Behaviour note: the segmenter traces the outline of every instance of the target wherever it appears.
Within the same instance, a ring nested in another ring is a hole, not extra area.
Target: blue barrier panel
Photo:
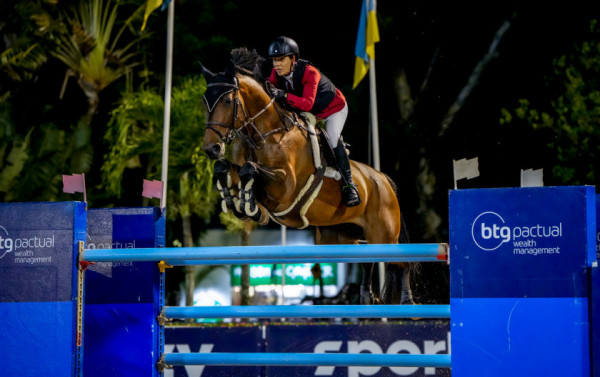
[[[156,320],[164,294],[164,282],[155,262],[132,262],[113,261],[97,263],[89,267],[85,274],[85,292],[84,373],[85,377],[128,376],[159,376],[156,365],[161,351],[161,329]],[[160,210],[156,208],[116,208],[111,209],[89,209],[88,214],[87,249],[109,249],[155,247],[164,245],[165,222]]]
[[[595,259],[595,195],[593,187],[543,187],[533,188],[458,190],[450,191],[450,260],[452,327],[453,375],[518,376],[590,376],[590,348],[588,306],[588,269]]]
[[[264,345],[261,327],[250,325],[249,326],[215,327],[179,326],[165,327],[165,353],[201,353],[224,352],[264,352]],[[225,377],[238,376],[259,377],[263,376],[263,368],[258,366],[219,366],[188,365],[184,366],[176,366],[172,369],[166,369],[163,377]]]
[[[65,203],[10,203],[0,204],[0,316],[3,324],[0,333],[0,368],[2,376],[81,376],[81,349],[78,345],[77,326],[77,266],[76,261],[79,241],[84,241],[86,226],[85,207],[83,203],[69,202]]]
[[[449,359],[450,328],[448,321],[428,320],[402,322],[325,325],[318,324],[280,325],[266,325],[266,352],[339,353],[395,354],[404,353],[415,356],[426,354],[441,356]],[[418,377],[423,376],[450,376],[449,362],[445,367],[421,366],[327,366],[311,367],[305,366],[291,367],[269,366],[266,370],[266,377],[286,377],[290,376],[305,377],[318,375],[338,377],[357,376],[370,376],[381,377],[404,376]]]

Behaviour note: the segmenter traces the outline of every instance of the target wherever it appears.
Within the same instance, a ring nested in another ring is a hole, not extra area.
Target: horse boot
[[[238,197],[239,195],[239,201],[235,203],[237,210],[243,213],[251,219],[257,222],[259,222],[261,218],[261,213],[257,204],[254,192],[255,177],[258,171],[256,165],[250,162],[246,162],[241,168],[238,173],[240,179]]]
[[[232,209],[236,214],[234,201],[235,197],[230,171],[231,167],[230,163],[225,160],[220,159],[214,162],[214,172],[213,179],[221,198],[221,208],[224,213],[228,213]]]
[[[351,207],[359,205],[361,201],[357,188],[352,179],[351,170],[349,159],[343,141],[340,139],[337,146],[333,149],[338,167],[342,177],[343,184],[341,188],[343,202],[347,207]]]

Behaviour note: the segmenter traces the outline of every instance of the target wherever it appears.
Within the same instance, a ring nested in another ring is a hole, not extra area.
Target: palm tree
[[[130,51],[140,39],[136,37],[126,45],[118,48],[118,43],[123,33],[130,25],[133,19],[140,15],[145,6],[140,6],[136,12],[126,20],[119,31],[114,34],[114,29],[117,18],[117,11],[118,5],[111,6],[111,0],[107,1],[105,7],[102,0],[94,0],[88,1],[82,0],[76,10],[69,16],[64,16],[70,27],[69,33],[58,33],[58,46],[50,53],[68,66],[65,82],[71,76],[76,77],[79,85],[88,99],[88,111],[86,116],[89,124],[97,108],[99,101],[99,92],[118,79],[125,75],[130,75],[133,67],[140,63],[130,61],[136,54]]]

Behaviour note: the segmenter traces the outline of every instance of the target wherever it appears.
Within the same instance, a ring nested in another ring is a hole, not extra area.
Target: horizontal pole
[[[263,264],[281,264],[282,258],[277,258],[275,259],[263,259],[259,260],[253,259],[242,259],[220,260],[205,260],[201,262],[204,265],[230,265]],[[320,263],[360,263],[383,262],[398,262],[398,258],[359,258],[351,257],[343,258],[339,257],[337,258],[321,258],[317,261]],[[402,262],[439,262],[446,261],[435,257],[415,257],[413,258],[407,257],[402,258]],[[176,266],[197,265],[201,263],[197,260],[167,260],[166,263],[172,266]],[[296,262],[292,261],[286,263],[306,263],[302,261]],[[314,260],[310,262],[315,262]]]
[[[165,307],[162,314],[167,318],[268,318],[275,317],[298,318],[414,318],[450,318],[450,305],[309,305],[297,305],[295,306],[205,306],[183,307]]]
[[[428,367],[451,368],[451,356],[447,354],[372,354],[364,353],[354,354],[332,353],[169,353],[163,355],[162,360],[168,365],[207,365],[250,366],[376,366],[399,367]]]
[[[239,264],[231,262],[242,260],[251,260],[255,263],[261,263],[266,260],[276,260],[287,263],[298,262],[310,262],[331,261],[340,259],[349,260],[356,258],[367,258],[373,262],[383,258],[400,262],[407,258],[412,262],[416,258],[438,258],[442,260],[447,256],[448,244],[368,244],[366,245],[321,245],[299,246],[282,245],[274,246],[243,246],[209,247],[157,248],[122,249],[86,249],[80,257],[81,261],[97,262],[118,261],[168,261],[172,262],[196,260],[200,262],[214,260],[229,261],[225,264]]]

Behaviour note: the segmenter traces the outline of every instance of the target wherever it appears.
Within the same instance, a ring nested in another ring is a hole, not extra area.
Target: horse
[[[317,129],[310,121],[283,106],[270,97],[258,72],[257,65],[239,64],[248,61],[248,55],[238,54],[233,53],[224,72],[215,74],[200,64],[207,86],[203,99],[206,109],[206,129],[202,145],[203,151],[214,161],[214,180],[221,197],[221,209],[226,212],[231,211],[240,218],[266,224],[270,219],[280,224],[294,228],[316,227],[315,240],[317,244],[355,244],[362,240],[372,244],[398,243],[402,227],[401,213],[395,185],[389,177],[365,164],[350,160],[352,174],[363,202],[355,207],[344,207],[341,197],[339,177],[327,167],[318,148]],[[386,266],[386,282],[380,299],[375,296],[371,286],[374,263],[362,263],[360,304],[386,303],[414,304],[410,286],[411,263],[396,263],[397,267]],[[226,158],[226,145],[231,145]]]

